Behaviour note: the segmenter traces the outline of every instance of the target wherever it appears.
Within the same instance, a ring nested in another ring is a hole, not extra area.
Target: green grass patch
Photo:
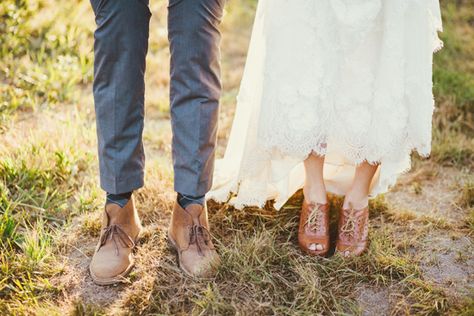
[[[434,56],[434,92],[437,102],[437,110],[434,116],[433,143],[432,158],[437,162],[462,168],[466,167],[471,169],[474,164],[474,43],[474,29],[472,25],[474,18],[474,3],[463,1],[448,1],[442,3],[444,30],[440,35],[445,44],[443,49]]]
[[[78,93],[78,85],[90,83],[92,79],[92,67],[93,59],[92,48],[88,44],[92,39],[92,34],[89,27],[77,18],[77,3],[62,4],[62,10],[53,10],[53,1],[43,0],[2,0],[0,4],[0,117],[3,121],[17,110],[32,110],[41,107],[50,107],[76,100]],[[38,12],[47,12],[47,14],[38,14]]]
[[[55,250],[58,230],[65,226],[71,217],[78,212],[88,210],[87,205],[82,204],[83,200],[73,199],[73,192],[78,191],[82,181],[81,175],[77,172],[78,166],[84,164],[83,159],[74,154],[74,149],[68,148],[57,150],[46,144],[25,147],[10,153],[3,153],[0,164],[0,298],[5,304],[2,310],[15,314],[27,314],[28,307],[37,306],[41,300],[49,298],[57,294],[59,289],[51,285],[49,280],[53,276],[61,272],[61,267],[55,256]],[[77,209],[76,213],[70,209]]]

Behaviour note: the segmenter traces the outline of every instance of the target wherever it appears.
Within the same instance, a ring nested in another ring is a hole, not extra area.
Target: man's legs
[[[96,16],[97,28],[95,32],[95,61],[94,92],[99,150],[100,176],[101,186],[107,193],[116,194],[128,192],[143,186],[144,164],[144,153],[142,141],[142,135],[144,120],[144,84],[145,62],[147,51],[150,13],[145,0],[91,0]]]
[[[130,193],[143,185],[144,154],[142,142],[142,136],[144,116],[144,83],[145,59],[147,51],[150,13],[147,0],[90,0],[96,16],[95,49],[94,97],[96,113],[101,187],[107,192],[107,201],[103,218],[103,228],[100,240],[90,265],[91,276],[97,284],[112,284],[122,281],[133,265],[132,250],[142,228]]]
[[[200,276],[208,274],[210,265],[218,259],[208,235],[207,211],[204,202],[204,196],[212,186],[217,127],[219,99],[221,90],[220,75],[220,54],[219,50],[220,34],[218,28],[223,12],[224,0],[170,0],[169,6],[168,25],[171,55],[171,83],[170,96],[173,138],[174,187],[178,195],[169,232],[170,239],[175,245],[180,255],[180,265],[187,274]],[[194,228],[196,238],[187,239],[189,228]]]
[[[219,49],[220,35],[218,28],[222,15],[224,0],[170,0],[168,23],[171,55],[171,86],[170,93],[173,136],[173,157],[175,177],[174,183],[175,191],[185,195],[196,196],[204,196],[212,185],[212,178],[217,130],[218,110],[221,87],[220,78],[220,53]]]

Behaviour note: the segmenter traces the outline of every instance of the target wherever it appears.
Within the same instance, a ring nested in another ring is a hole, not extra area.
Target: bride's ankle
[[[344,210],[345,209],[351,208],[358,209],[356,210],[365,208],[368,204],[368,194],[360,192],[355,191],[357,192],[349,191],[345,196],[343,206]]]
[[[311,203],[315,203],[324,204],[328,203],[326,190],[324,185],[312,184],[306,184],[303,188],[303,192],[306,202]]]

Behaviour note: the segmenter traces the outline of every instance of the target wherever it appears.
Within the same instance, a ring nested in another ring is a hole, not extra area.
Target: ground
[[[429,160],[413,156],[413,169],[402,176],[390,192],[371,201],[370,250],[360,258],[344,259],[337,256],[326,258],[308,258],[297,247],[297,226],[302,195],[299,191],[281,211],[274,210],[270,202],[264,209],[251,208],[241,211],[224,204],[210,203],[210,219],[217,248],[224,261],[215,279],[208,281],[193,280],[183,275],[176,266],[176,257],[166,242],[166,231],[173,201],[168,92],[168,53],[166,27],[166,2],[161,0],[151,1],[152,18],[149,55],[147,61],[146,127],[144,134],[147,155],[146,186],[134,194],[146,231],[136,251],[137,264],[125,285],[102,287],[93,284],[87,270],[99,233],[104,197],[98,186],[95,123],[91,90],[93,53],[92,44],[94,21],[88,1],[58,2],[51,0],[3,0],[0,4],[0,235],[0,314],[23,315],[145,315],[168,314],[264,315],[269,314],[307,315],[313,314],[408,315],[474,315],[474,309],[474,129],[474,4],[470,1],[443,0],[444,49],[435,55],[434,90],[437,102],[433,125],[433,151]],[[224,88],[221,107],[218,156],[223,155],[235,107],[235,99],[243,69],[256,0],[234,0],[228,3],[223,25],[222,66]],[[332,196],[332,211],[341,205],[341,198]]]

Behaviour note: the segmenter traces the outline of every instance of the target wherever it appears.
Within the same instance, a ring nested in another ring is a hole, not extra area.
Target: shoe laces
[[[106,244],[107,240],[112,240],[114,243],[116,251],[116,255],[120,254],[119,253],[119,244],[123,247],[133,248],[135,247],[135,243],[131,237],[119,226],[115,224],[112,224],[104,229],[100,242],[100,247]]]
[[[311,229],[313,230],[317,230],[321,228],[322,222],[323,222],[324,214],[321,210],[321,209],[320,205],[317,205],[311,209],[310,213],[306,222],[307,226]]]
[[[190,229],[190,239],[189,244],[196,244],[199,256],[204,256],[204,253],[203,248],[207,247],[209,244],[210,238],[210,234],[209,232],[204,226],[195,224],[196,225],[191,226]]]
[[[355,215],[355,213],[353,209],[352,209],[348,211],[344,211],[346,212],[345,216],[345,220],[343,226],[341,227],[341,231],[345,234],[349,236],[353,237],[355,233],[357,219]]]
[[[344,214],[344,223],[342,227],[341,226],[341,231],[348,236],[353,238],[355,235],[357,230],[359,230],[360,225],[360,221],[361,219],[359,215],[362,210],[355,210],[351,204],[349,209],[343,210]]]

